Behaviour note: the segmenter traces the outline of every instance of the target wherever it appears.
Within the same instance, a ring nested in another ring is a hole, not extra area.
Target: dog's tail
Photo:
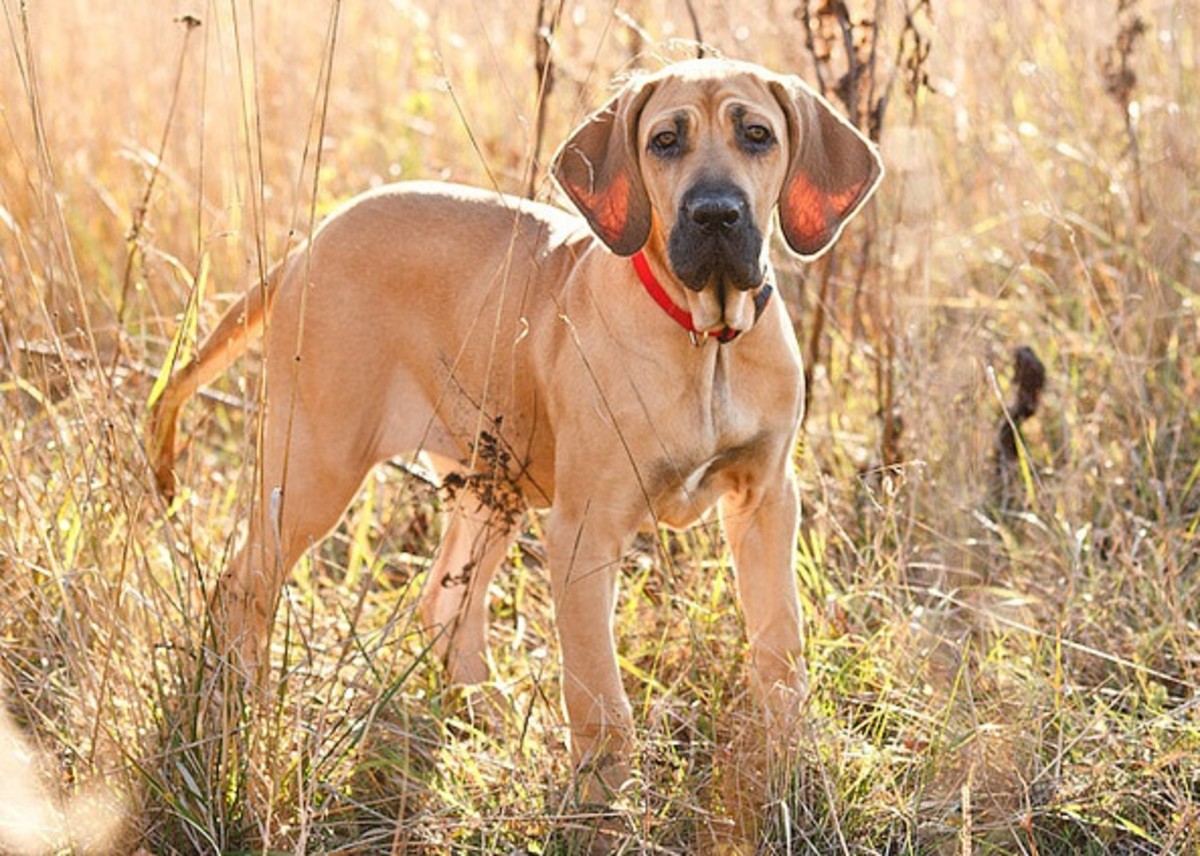
[[[174,464],[177,456],[176,431],[180,409],[200,389],[222,373],[245,352],[251,339],[259,334],[265,323],[286,264],[285,260],[272,267],[263,282],[249,290],[226,311],[210,334],[203,340],[192,360],[173,374],[152,407],[147,423],[148,454],[158,490],[169,501],[174,498],[176,486]]]

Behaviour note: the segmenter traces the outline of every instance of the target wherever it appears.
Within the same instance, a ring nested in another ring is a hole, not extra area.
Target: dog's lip
[[[737,230],[737,234],[720,232],[698,234],[684,222],[678,221],[671,225],[667,245],[667,256],[672,273],[678,281],[691,291],[700,292],[722,285],[728,288],[751,291],[761,287],[766,277],[766,266],[762,260],[763,234],[752,220],[746,229]]]
[[[676,260],[668,255],[669,268],[674,278],[692,292],[698,293],[710,290],[723,288],[737,291],[752,292],[762,287],[767,278],[767,267],[761,260],[755,261],[726,258],[716,258],[694,269],[689,276],[684,277],[684,272],[676,268]],[[748,273],[753,277],[752,281],[742,281],[742,275]]]
[[[756,281],[751,284],[738,284],[730,281],[730,278],[720,273],[711,275],[698,286],[692,286],[676,273],[675,278],[690,292],[698,294],[710,291],[726,292],[756,293],[766,282],[766,273],[760,273]]]
[[[743,290],[711,285],[698,292],[687,291],[686,298],[694,329],[703,334],[717,334],[729,329],[743,333],[754,325],[754,299],[763,283],[751,290]]]

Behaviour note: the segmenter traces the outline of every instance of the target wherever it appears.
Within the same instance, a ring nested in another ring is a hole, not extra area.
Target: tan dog
[[[758,686],[766,695],[798,702],[805,689],[800,611],[793,568],[798,506],[791,461],[803,399],[800,357],[782,300],[770,300],[769,237],[776,208],[788,245],[803,257],[823,253],[874,190],[883,171],[873,147],[799,80],[743,63],[698,59],[633,80],[577,130],[557,154],[552,171],[588,222],[546,205],[453,185],[414,183],[385,187],[354,199],[322,224],[310,241],[226,313],[192,362],[175,376],[155,409],[152,436],[159,485],[172,492],[176,416],[187,398],[241,355],[248,336],[266,326],[266,389],[259,492],[244,545],[221,581],[214,602],[228,644],[248,667],[259,661],[284,577],[305,550],[331,531],[372,466],[395,456],[426,454],[454,497],[444,540],[424,590],[420,612],[456,683],[487,679],[487,590],[515,535],[525,506],[550,509],[544,528],[563,664],[563,690],[576,762],[597,764],[609,785],[623,780],[633,724],[612,643],[616,573],[635,533],[651,524],[688,525],[718,503],[733,557]]]

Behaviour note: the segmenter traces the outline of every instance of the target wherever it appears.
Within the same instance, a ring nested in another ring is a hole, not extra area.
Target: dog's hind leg
[[[446,664],[449,679],[453,684],[470,685],[485,682],[489,675],[487,636],[489,585],[515,538],[516,527],[510,516],[487,507],[465,488],[451,503],[445,535],[427,579],[420,603],[420,616],[426,631],[431,636],[433,649]]]
[[[215,587],[210,603],[219,654],[230,658],[251,681],[259,681],[279,594],[288,574],[307,549],[316,544],[335,526],[374,463],[374,457],[356,453],[329,419],[313,419],[301,408],[272,412],[268,406],[269,415],[264,437],[258,499],[250,513],[244,541]]]

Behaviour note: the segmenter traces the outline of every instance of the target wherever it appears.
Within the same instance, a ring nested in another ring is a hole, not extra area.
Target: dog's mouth
[[[688,288],[687,301],[697,330],[712,330],[728,327],[738,330],[748,329],[753,322],[753,292],[763,284],[766,276],[766,265],[763,256],[763,234],[754,221],[747,197],[741,190],[731,185],[698,184],[685,194],[668,241],[668,255],[673,274]]]
[[[722,281],[718,281],[700,291],[688,290],[685,296],[694,329],[703,333],[717,333],[729,330],[744,332],[752,327],[756,319],[755,302],[755,291],[729,287]]]

